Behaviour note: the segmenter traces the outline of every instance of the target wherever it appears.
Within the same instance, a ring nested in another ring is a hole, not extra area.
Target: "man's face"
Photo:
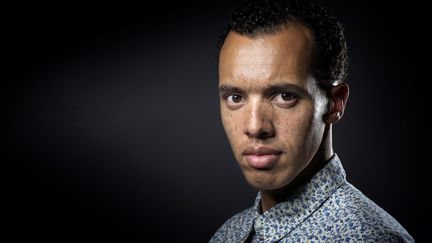
[[[311,53],[311,45],[312,35],[307,28],[299,24],[290,24],[275,34],[259,36],[253,39],[233,32],[229,33],[220,52],[219,69],[220,108],[223,125],[236,159],[248,183],[260,190],[278,189],[290,183],[311,161],[318,149],[322,140],[325,124],[322,117],[326,111],[326,99],[324,91],[319,89],[315,80],[310,74],[309,66]]]

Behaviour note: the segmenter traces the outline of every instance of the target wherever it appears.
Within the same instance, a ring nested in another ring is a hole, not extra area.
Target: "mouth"
[[[282,151],[273,149],[268,147],[248,147],[243,153],[247,162],[250,167],[257,169],[268,169],[274,166],[279,159],[282,153]]]

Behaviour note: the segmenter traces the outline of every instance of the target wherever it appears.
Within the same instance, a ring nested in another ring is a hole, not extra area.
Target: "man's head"
[[[331,124],[336,122],[341,118],[348,96],[348,88],[343,82],[346,76],[347,62],[346,46],[341,25],[335,20],[327,15],[323,9],[308,1],[262,1],[246,1],[234,15],[219,54],[219,77],[220,103],[222,122],[235,156],[248,182],[253,186],[261,190],[279,189],[287,185],[306,168],[319,152],[331,150]]]

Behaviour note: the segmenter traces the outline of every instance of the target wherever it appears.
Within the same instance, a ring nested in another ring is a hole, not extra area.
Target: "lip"
[[[244,150],[243,155],[245,156],[246,160],[249,165],[250,166],[257,169],[266,169],[270,168],[276,164],[282,153],[282,151],[273,149],[268,147],[249,147]]]

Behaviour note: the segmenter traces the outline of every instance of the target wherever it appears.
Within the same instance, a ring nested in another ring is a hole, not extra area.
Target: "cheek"
[[[292,151],[297,151],[303,147],[307,147],[311,136],[312,138],[316,132],[316,117],[315,117],[312,105],[305,105],[282,115],[277,123],[277,127],[279,127],[281,138]]]
[[[303,124],[299,127],[299,140],[301,140],[301,144],[297,145],[302,147],[302,150],[306,157],[312,160],[312,157],[317,151],[321,143],[324,130],[324,124],[321,117],[321,113],[312,108],[309,113],[305,115]]]
[[[223,108],[221,110],[221,117],[223,126],[226,134],[231,144],[234,144],[237,137],[237,141],[240,136],[239,137],[238,133],[241,132],[241,119],[242,118],[237,115],[232,114],[234,113],[228,111]]]

